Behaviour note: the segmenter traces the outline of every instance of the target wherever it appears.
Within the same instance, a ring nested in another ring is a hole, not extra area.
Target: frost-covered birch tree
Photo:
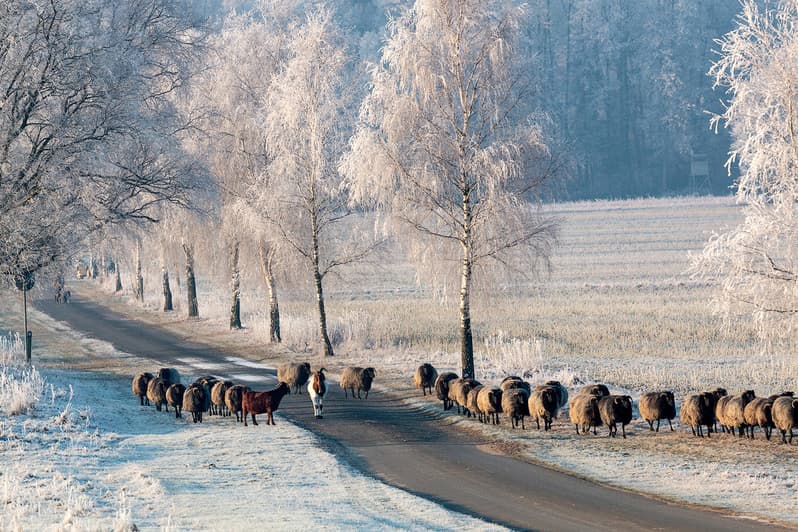
[[[329,11],[321,9],[309,13],[305,21],[290,32],[292,37],[287,46],[284,66],[274,80],[271,95],[264,110],[266,140],[273,157],[270,167],[271,178],[269,187],[261,191],[262,204],[266,205],[265,214],[282,241],[296,253],[311,271],[317,306],[320,338],[325,357],[335,353],[328,334],[323,284],[325,277],[336,268],[363,259],[374,247],[373,239],[363,234],[346,239],[341,224],[351,213],[347,207],[347,198],[336,164],[346,145],[352,90],[346,75],[351,66],[345,47],[345,42]]]
[[[739,164],[740,176],[736,183],[736,196],[744,217],[743,222],[732,230],[712,237],[699,256],[694,257],[693,271],[702,278],[720,281],[721,289],[718,302],[724,312],[746,309],[752,313],[764,338],[770,340],[793,337],[798,316],[798,0],[762,4],[753,0],[744,0],[736,28],[717,41],[720,48],[720,59],[712,65],[710,72],[716,87],[725,89],[728,96],[724,113],[713,118],[713,125],[722,124],[730,128],[734,139],[729,155],[728,166]]]
[[[535,164],[547,156],[539,119],[527,107],[532,85],[525,75],[515,46],[523,11],[512,2],[500,0],[418,0],[391,24],[380,62],[372,72],[372,88],[361,108],[362,123],[351,142],[350,151],[341,165],[356,200],[375,205],[389,215],[395,234],[423,243],[426,259],[437,265],[455,259],[460,269],[460,330],[462,375],[474,376],[471,300],[475,269],[484,265],[486,275],[491,267],[503,265],[529,271],[535,269],[538,259],[547,257],[555,235],[556,223],[540,216],[535,196],[548,176],[545,165]]]

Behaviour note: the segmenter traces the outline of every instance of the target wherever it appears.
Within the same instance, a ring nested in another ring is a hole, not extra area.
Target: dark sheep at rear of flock
[[[632,398],[627,395],[609,395],[599,399],[598,407],[602,423],[608,427],[609,431],[608,436],[615,437],[617,434],[617,424],[621,423],[622,429],[622,437],[626,439],[625,426],[630,423],[633,417],[633,411]]]
[[[163,382],[166,388],[167,388],[173,384],[180,383],[181,381],[179,371],[173,368],[160,368],[158,372],[158,376]]]
[[[493,424],[499,424],[499,415],[502,411],[502,397],[503,393],[500,387],[496,386],[485,386],[480,389],[477,398],[477,406],[482,416],[483,422],[490,422]]]
[[[278,381],[286,383],[293,388],[294,394],[301,394],[301,387],[306,385],[311,373],[311,367],[309,362],[304,362],[300,363],[285,363],[279,366],[277,372],[277,377]]]
[[[519,388],[525,390],[528,395],[531,391],[531,387],[529,383],[525,381],[520,377],[516,376],[507,376],[501,381],[500,385],[501,391],[506,391],[510,389]]]
[[[529,394],[524,388],[510,388],[503,391],[502,398],[502,410],[506,416],[510,419],[512,428],[516,428],[520,422],[522,429],[525,429],[524,418],[529,415],[529,410],[528,406]]]
[[[747,404],[744,409],[744,413],[745,432],[747,437],[754,439],[755,435],[754,428],[760,427],[763,431],[767,440],[771,439],[773,425],[772,420],[772,409],[774,398],[755,398]]]
[[[773,424],[782,433],[782,443],[787,444],[788,442],[786,436],[789,432],[789,444],[791,444],[793,439],[793,429],[798,429],[798,400],[790,396],[783,396],[774,400],[772,411]]]
[[[275,425],[273,414],[279,407],[281,401],[284,396],[290,393],[290,386],[284,382],[279,382],[277,387],[271,390],[261,392],[245,391],[242,397],[242,414],[244,422],[244,426],[248,426],[247,421],[247,414],[251,415],[253,425],[258,425],[256,418],[256,414],[267,414],[267,419],[266,424]]]
[[[580,427],[583,434],[587,434],[593,428],[593,435],[597,434],[596,429],[602,423],[598,406],[600,397],[596,395],[588,393],[577,393],[571,400],[569,410],[570,421],[575,425],[576,433],[580,435]]]
[[[481,412],[478,407],[478,393],[485,387],[480,384],[470,389],[467,395],[467,399],[466,404],[469,415],[477,418],[481,423],[483,420],[483,416]]]
[[[424,363],[416,369],[414,376],[414,384],[416,388],[422,389],[423,395],[427,394],[428,389],[430,394],[432,394],[432,390],[435,385],[438,374],[436,369],[430,363]]]
[[[234,385],[231,381],[217,381],[211,389],[211,413],[215,415],[222,415],[224,418],[230,415],[225,403],[225,397],[227,389],[228,389]]]
[[[206,396],[205,387],[200,383],[195,382],[186,389],[183,395],[182,410],[187,412],[191,412],[193,423],[202,422],[202,415],[206,410]]]
[[[147,388],[149,383],[154,377],[150,372],[140,372],[134,376],[132,383],[132,391],[134,395],[139,397],[141,406],[149,405],[149,400],[147,397]]]
[[[549,385],[542,385],[534,387],[530,395],[528,401],[529,416],[535,418],[537,429],[540,430],[540,420],[543,419],[544,423],[544,430],[547,431],[551,429],[553,419],[557,417],[560,407],[559,402],[561,395],[557,387]]]
[[[710,437],[715,421],[716,395],[712,392],[707,391],[702,393],[688,395],[682,402],[680,410],[680,419],[683,424],[690,426],[693,434],[703,438],[703,426],[707,427],[707,437]]]
[[[741,438],[744,434],[745,421],[744,418],[744,412],[745,406],[755,398],[755,394],[753,390],[747,390],[739,394],[732,396],[724,396],[719,399],[716,405],[715,414],[717,419],[724,431],[732,435],[737,431]]]
[[[644,394],[639,401],[639,410],[642,418],[648,422],[651,431],[659,432],[660,424],[660,420],[664,419],[668,420],[671,431],[673,431],[672,421],[676,416],[676,408],[674,395],[672,391],[658,391]],[[654,420],[657,424],[656,429],[654,427]]]
[[[174,383],[167,388],[166,393],[166,399],[168,404],[174,408],[176,418],[180,418],[182,417],[181,413],[183,397],[186,387],[180,383]]]
[[[595,396],[601,398],[610,395],[610,392],[607,386],[603,384],[590,384],[582,387],[576,394],[586,394]]]
[[[166,387],[164,383],[161,379],[156,377],[149,381],[147,389],[147,397],[155,406],[157,411],[161,411],[163,406],[168,413],[168,404],[166,400]]]
[[[449,396],[449,388],[450,382],[458,378],[458,375],[452,372],[444,372],[439,375],[435,381],[435,389],[437,398],[442,401],[444,411],[448,410],[453,406],[453,402]]]
[[[360,394],[361,390],[365,392],[366,400],[376,374],[376,370],[372,367],[365,368],[359,367],[346,367],[342,373],[339,384],[345,393],[345,399],[347,396],[347,390],[350,390],[354,399],[356,390],[358,399],[362,398]]]
[[[202,388],[204,393],[203,398],[202,412],[206,412],[212,415],[211,408],[211,392],[213,387],[219,380],[212,376],[205,376],[197,379],[194,383]]]
[[[237,423],[243,421],[241,414],[242,412],[242,400],[244,391],[250,391],[248,387],[241,385],[234,385],[226,390],[225,395],[225,404],[228,410],[231,414],[235,414]]]
[[[458,413],[461,413],[470,417],[471,413],[468,409],[468,394],[470,390],[476,386],[481,385],[481,383],[471,378],[468,377],[464,378],[458,378],[449,382],[449,391],[448,396],[451,401],[458,406]]]

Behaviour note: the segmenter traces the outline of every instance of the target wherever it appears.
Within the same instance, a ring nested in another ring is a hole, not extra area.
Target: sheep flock
[[[569,419],[577,435],[598,434],[598,427],[606,427],[608,436],[615,437],[619,431],[626,438],[626,427],[637,416],[648,423],[650,431],[659,432],[661,422],[666,421],[671,431],[676,418],[697,437],[710,437],[713,432],[754,439],[758,427],[769,441],[775,429],[782,444],[791,444],[798,425],[798,399],[791,390],[759,398],[753,390],[744,390],[732,396],[722,387],[682,397],[679,407],[671,390],[657,390],[642,394],[636,406],[631,396],[611,393],[607,386],[599,383],[586,385],[570,391],[557,380],[535,385],[517,376],[508,376],[498,383],[486,385],[472,378],[462,378],[452,372],[438,372],[430,363],[422,363],[412,376],[414,386],[425,395],[435,393],[445,412],[455,407],[458,413],[483,423],[500,424],[500,414],[504,415],[511,427],[525,429],[525,417],[535,421],[538,430],[553,431],[552,423],[567,406]],[[142,406],[153,404],[158,411],[172,407],[176,417],[180,418],[183,412],[191,413],[194,422],[201,422],[203,415],[234,416],[242,422],[242,397],[252,389],[210,376],[201,377],[188,386],[181,385],[179,373],[172,368],[161,368],[156,375],[144,371],[134,376],[131,389]],[[347,367],[342,370],[339,385],[347,397],[366,399],[376,376],[375,368]],[[283,364],[277,369],[278,381],[299,394],[312,373],[308,362]],[[312,402],[318,419],[318,405]]]

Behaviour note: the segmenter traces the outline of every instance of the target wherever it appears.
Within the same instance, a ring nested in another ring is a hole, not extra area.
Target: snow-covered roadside
[[[141,407],[131,394],[128,379],[108,373],[46,368],[37,369],[43,381],[38,404],[26,413],[12,416],[0,404],[0,449],[4,461],[0,483],[4,530],[130,530],[134,528],[172,530],[271,529],[429,529],[484,530],[501,528],[456,512],[357,473],[321,447],[315,436],[278,416],[276,427],[261,425],[250,430],[234,430],[232,420],[215,418],[196,425],[150,407]],[[5,365],[7,372],[25,380],[19,366]]]

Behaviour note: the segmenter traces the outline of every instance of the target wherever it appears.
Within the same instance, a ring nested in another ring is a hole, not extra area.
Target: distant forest
[[[714,90],[706,73],[717,56],[715,40],[733,28],[741,5],[735,0],[529,0],[525,33],[529,54],[529,68],[538,72],[533,104],[549,117],[553,149],[563,165],[561,187],[549,192],[554,199],[565,200],[694,194],[728,194],[736,176],[735,168],[730,177],[724,165],[731,140],[726,130],[710,131],[710,113],[722,113],[723,88]],[[340,0],[332,3],[342,26],[351,31],[353,47],[364,61],[375,61],[389,15],[411,2],[399,0]],[[252,2],[231,0],[205,0],[207,15],[219,17],[230,10],[245,11]],[[317,2],[294,0],[274,0],[296,10]]]

